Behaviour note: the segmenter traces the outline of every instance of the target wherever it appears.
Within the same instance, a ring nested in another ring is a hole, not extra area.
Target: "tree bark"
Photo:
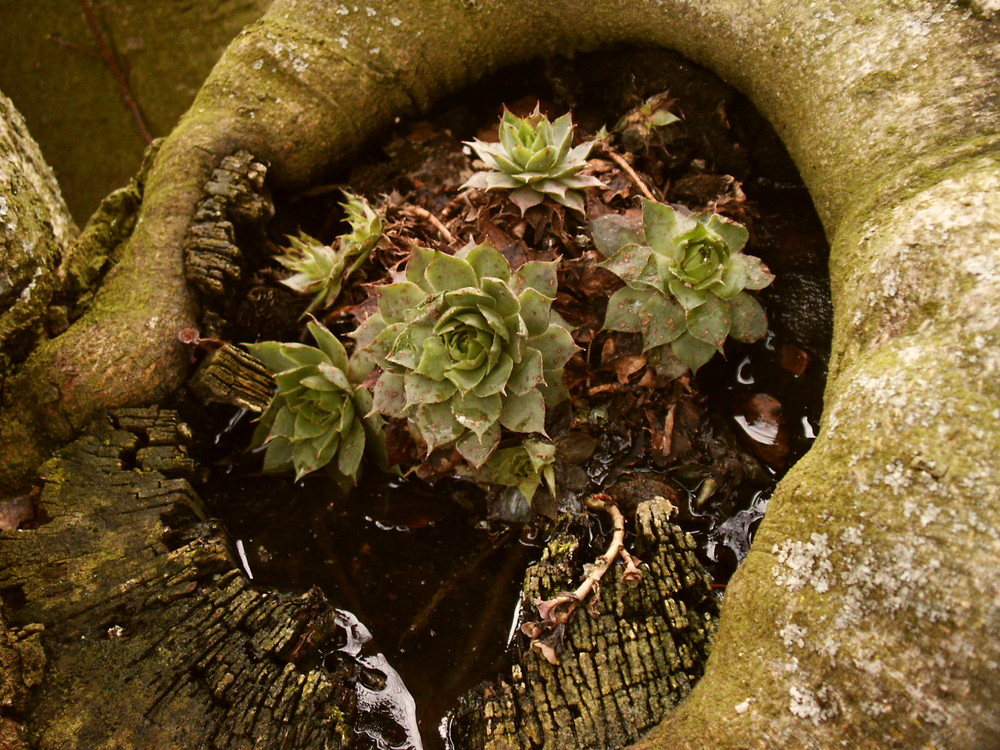
[[[688,693],[701,675],[717,616],[717,602],[711,591],[710,578],[694,555],[695,541],[669,520],[676,509],[661,497],[642,501],[636,515],[636,552],[642,560],[641,580],[629,584],[622,565],[613,565],[605,575],[592,602],[581,607],[557,635],[559,664],[550,664],[538,650],[519,647],[513,667],[469,692],[451,716],[447,732],[455,748],[502,750],[507,748],[562,747],[589,750],[624,747],[663,719]],[[522,619],[531,620],[538,616],[531,602],[543,602],[575,588],[580,572],[573,560],[581,555],[578,535],[558,534],[549,542],[541,561],[527,570],[521,596],[526,608]]]
[[[441,3],[432,16],[420,0],[372,4],[371,11],[307,0],[277,0],[263,20],[234,41],[192,107],[160,151],[150,172],[140,222],[87,317],[33,355],[6,392],[0,436],[16,449],[3,463],[4,482],[27,477],[53,440],[66,440],[99,407],[155,400],[181,383],[187,364],[175,332],[193,321],[195,304],[182,280],[180,246],[209,172],[221,156],[243,147],[271,162],[275,184],[285,187],[309,183],[391,119],[425,108],[435,97],[504,64],[544,54],[618,43],[655,44],[677,49],[742,89],[777,128],[812,191],[830,240],[836,327],[823,423],[816,445],[779,486],[749,557],[729,589],[716,644],[705,676],[691,696],[644,747],[836,746],[845,741],[863,747],[984,747],[1000,743],[994,666],[998,659],[1000,508],[997,360],[1000,283],[1000,194],[997,14],[991,3],[773,3],[598,0],[588,3],[483,0]]]
[[[23,119],[10,100],[0,93],[0,257],[3,261],[0,271],[0,382],[25,358],[39,338],[44,335],[48,304],[59,285],[56,274],[64,248],[76,231],[53,174],[28,131]]]
[[[186,478],[194,468],[183,445],[186,429],[171,411],[133,409],[116,412],[42,466],[42,506],[50,518],[36,530],[0,533],[0,590],[15,629],[0,629],[0,663],[5,669],[0,705],[11,727],[23,718],[33,747],[282,748],[343,747],[356,713],[354,679],[361,660],[338,650],[344,645],[337,614],[318,591],[292,596],[258,591],[234,565],[222,530],[209,520]]]

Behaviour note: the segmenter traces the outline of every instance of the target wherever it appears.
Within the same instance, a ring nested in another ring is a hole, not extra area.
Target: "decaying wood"
[[[33,625],[18,629],[11,629],[5,618],[0,612],[0,748],[7,750],[27,750],[24,728],[19,719],[28,709],[33,690],[41,683],[45,665],[45,654],[40,642],[41,626]]]
[[[0,622],[0,732],[17,736],[17,718],[25,720],[33,744],[46,747],[83,748],[121,747],[343,748],[355,707],[349,655],[336,654],[343,627],[334,624],[337,614],[315,590],[299,597],[258,591],[233,564],[221,528],[207,519],[201,503],[185,477],[192,467],[183,447],[185,429],[172,411],[121,410],[43,465],[41,506],[51,519],[34,530],[0,532],[0,590],[10,616],[10,626]],[[28,692],[38,684],[43,657],[39,643],[47,651],[46,680],[28,705]]]
[[[232,283],[240,280],[242,273],[242,253],[237,241],[237,234],[242,230],[259,232],[273,213],[273,207],[264,193],[264,183],[267,167],[245,150],[224,157],[205,186],[205,196],[199,203],[184,241],[185,261],[185,276],[201,293],[210,297],[221,297]]]
[[[615,566],[602,580],[594,618],[581,611],[564,627],[558,665],[552,665],[523,643],[515,664],[504,676],[484,684],[466,696],[453,718],[450,730],[455,747],[495,750],[510,748],[615,748],[625,746],[661,720],[689,691],[702,672],[717,613],[707,574],[694,555],[695,541],[670,521],[671,505],[660,497],[639,505],[636,548],[647,567],[638,585],[630,586],[625,576],[626,566]],[[573,563],[580,541],[570,534],[552,538],[540,562],[528,569],[523,592],[526,611],[534,601],[547,600],[573,588],[581,573]]]
[[[300,596],[257,590],[237,565],[223,530],[210,518],[188,480],[195,466],[183,447],[190,433],[172,410],[124,409],[114,412],[42,466],[41,508],[47,520],[35,529],[0,532],[0,589],[11,623],[0,622],[0,730],[15,740],[25,734],[35,745],[71,748],[140,747],[297,748],[358,746],[353,728],[365,709],[358,696],[392,687],[389,671],[373,681],[373,661],[361,653],[354,618],[331,607],[316,589]],[[604,577],[595,620],[581,613],[566,628],[562,664],[554,668],[528,649],[509,673],[470,695],[456,716],[452,730],[459,748],[541,747],[561,743],[574,747],[620,747],[660,719],[688,690],[701,671],[716,612],[706,576],[693,556],[693,541],[668,521],[666,501],[641,505],[638,548],[649,568],[638,587],[627,586],[621,565]],[[572,562],[579,540],[563,534],[552,541],[543,560],[529,570],[524,591],[529,600],[553,595],[581,575]]]
[[[45,162],[37,144],[28,132],[25,122],[10,100],[0,93],[0,382],[26,356],[37,339],[45,334],[45,309],[59,285],[54,270],[60,261],[64,248],[76,231],[51,169]]]
[[[274,392],[275,386],[274,378],[265,365],[242,349],[227,343],[207,355],[193,377],[190,386],[202,401],[227,403],[256,412],[262,412],[267,406]]]

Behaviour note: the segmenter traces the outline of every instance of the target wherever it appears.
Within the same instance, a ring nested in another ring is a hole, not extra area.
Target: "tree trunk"
[[[0,382],[25,358],[38,339],[45,333],[48,306],[58,285],[56,270],[62,258],[63,249],[76,231],[53,175],[28,131],[23,119],[10,101],[0,92],[0,257],[3,261],[0,271]]]
[[[831,241],[836,329],[823,425],[815,446],[779,485],[749,557],[727,592],[720,629],[705,676],[690,697],[643,747],[834,746],[844,742],[864,747],[985,747],[1000,743],[994,668],[997,659],[1000,478],[996,469],[1000,274],[1000,195],[997,14],[992,4],[872,4],[851,0],[840,4],[653,1],[533,2],[518,0],[441,3],[432,16],[420,0],[372,4],[370,11],[308,0],[277,0],[264,19],[234,41],[189,112],[159,152],[149,174],[139,223],[89,313],[61,337],[38,349],[5,390],[0,436],[12,450],[3,462],[3,481],[22,481],[54,441],[67,439],[100,407],[156,400],[182,382],[187,362],[175,334],[193,321],[195,305],[182,279],[180,248],[209,172],[222,156],[243,147],[271,162],[275,185],[307,184],[394,117],[427,107],[435,97],[503,64],[541,54],[619,43],[657,44],[679,50],[743,90],[778,129],[810,188]]]
[[[643,562],[641,581],[627,583],[623,566],[614,566],[603,578],[590,614],[580,609],[555,639],[562,646],[553,665],[537,649],[518,650],[514,665],[502,675],[468,692],[452,716],[447,730],[454,747],[482,750],[537,747],[588,750],[625,747],[664,718],[688,693],[702,672],[717,614],[717,604],[710,587],[710,578],[694,555],[695,541],[669,520],[676,509],[662,497],[641,501],[637,513],[636,552]],[[580,574],[572,559],[579,555],[580,539],[567,533],[553,536],[541,561],[528,569],[522,591],[526,620],[533,620],[537,612],[527,603],[547,601],[575,587]]]

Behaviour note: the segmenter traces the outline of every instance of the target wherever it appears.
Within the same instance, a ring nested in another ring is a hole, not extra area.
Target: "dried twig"
[[[67,40],[54,34],[47,35],[48,40],[58,45],[81,53],[105,63],[117,80],[123,96],[142,137],[147,145],[152,142],[153,138],[140,107],[133,94],[127,75],[119,62],[114,50],[97,17],[92,0],[80,0],[82,8],[93,36],[99,46],[98,50]]]
[[[657,200],[646,184],[635,171],[625,158],[616,152],[610,149],[605,149],[605,153],[630,177],[643,194],[644,196],[653,201]]]
[[[407,205],[402,210],[406,213],[412,214],[431,223],[444,238],[449,245],[455,243],[456,239],[442,222],[431,212],[419,206]]]
[[[598,557],[585,578],[574,591],[561,593],[548,601],[536,600],[534,604],[541,618],[540,622],[528,622],[521,626],[522,632],[532,639],[531,648],[537,651],[552,664],[558,664],[558,658],[551,644],[542,639],[562,629],[576,611],[590,596],[598,591],[600,581],[617,558],[621,557],[625,563],[624,581],[630,586],[636,586],[641,579],[640,560],[631,555],[624,547],[625,519],[612,498],[604,493],[598,493],[586,500],[586,506],[596,510],[603,510],[611,516],[613,527],[612,539],[605,553]]]

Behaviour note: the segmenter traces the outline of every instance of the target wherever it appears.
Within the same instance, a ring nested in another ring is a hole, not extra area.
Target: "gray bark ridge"
[[[63,249],[76,233],[76,228],[69,214],[52,170],[44,160],[23,119],[10,100],[0,92],[0,259],[0,378],[4,377],[30,350],[36,339],[43,334],[45,309],[58,284],[56,269],[62,258]]]

